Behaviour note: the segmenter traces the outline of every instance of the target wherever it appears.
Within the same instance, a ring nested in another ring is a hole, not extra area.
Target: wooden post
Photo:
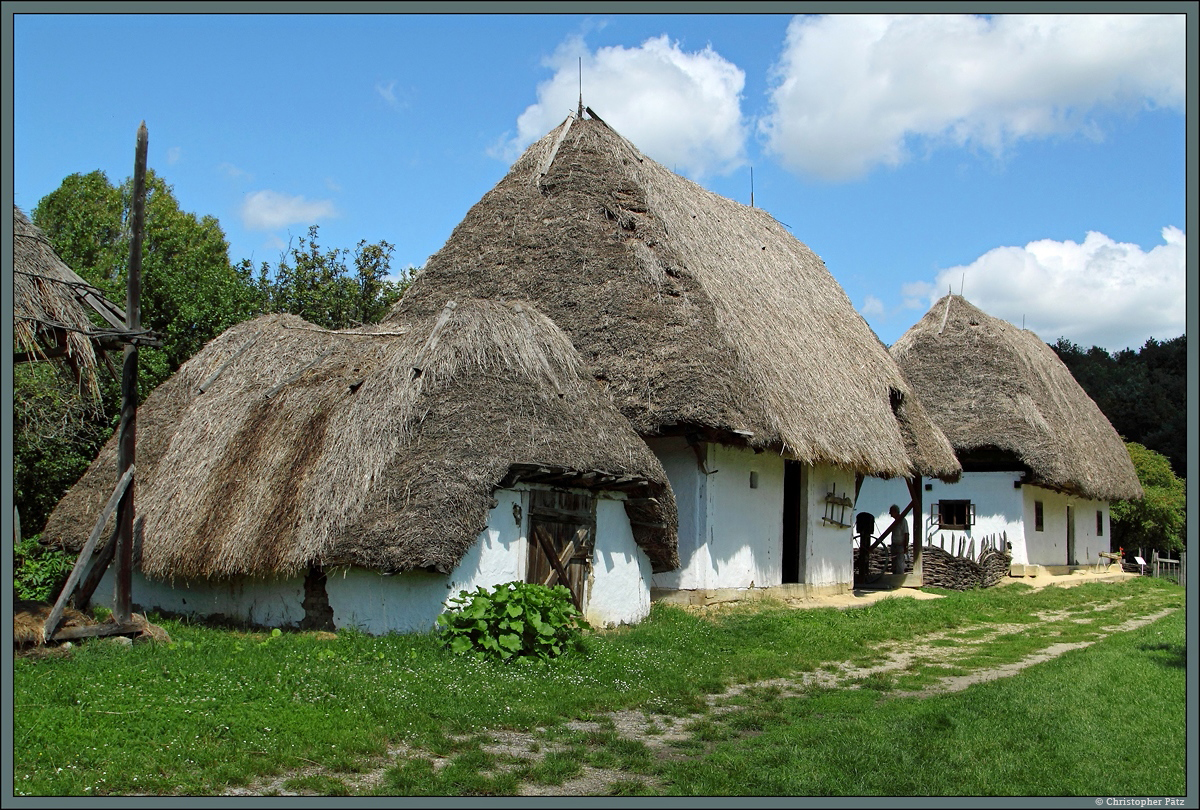
[[[919,587],[923,585],[923,556],[922,551],[925,539],[924,528],[923,492],[922,478],[919,474],[908,480],[912,508],[913,522],[910,540],[912,545],[913,569],[911,575],[912,581],[905,583],[912,586]]]
[[[141,258],[145,213],[145,182],[148,135],[144,120],[137,131],[132,206],[132,234],[127,278],[126,327],[130,333],[140,329]],[[131,592],[135,482],[131,481],[120,501],[117,513],[116,578],[116,594],[114,606],[114,617],[118,623],[129,622],[132,612]],[[122,398],[118,445],[118,476],[123,475],[135,462],[138,350],[137,345],[131,341],[124,346],[121,388]]]

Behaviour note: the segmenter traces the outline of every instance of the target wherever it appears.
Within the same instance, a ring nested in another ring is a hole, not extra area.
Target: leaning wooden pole
[[[145,183],[148,134],[144,120],[138,128],[133,183],[132,214],[132,235],[128,267],[126,308],[127,330],[132,333],[140,329],[141,258],[145,213],[146,181]],[[119,623],[129,622],[132,612],[131,588],[134,538],[134,498],[136,482],[131,480],[118,504],[117,529],[114,618]],[[138,350],[136,343],[128,341],[124,348],[121,388],[122,398],[118,445],[118,476],[122,476],[135,462]]]

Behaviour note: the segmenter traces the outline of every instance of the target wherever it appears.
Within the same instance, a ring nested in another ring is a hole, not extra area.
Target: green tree
[[[1135,442],[1126,443],[1145,494],[1144,499],[1113,502],[1111,511],[1113,544],[1126,550],[1136,548],[1157,549],[1164,554],[1184,549],[1186,522],[1185,480],[1177,477],[1166,457]]]
[[[216,218],[182,212],[170,186],[151,169],[146,177],[145,231],[143,235],[141,321],[162,336],[163,348],[142,350],[139,354],[139,395],[144,397],[208,341],[223,330],[261,311],[262,300],[245,266],[230,264],[227,242]],[[131,231],[132,179],[115,188],[101,171],[69,176],[33,210],[33,222],[43,230],[65,263],[119,304],[124,306]]]
[[[319,227],[313,224],[308,230],[307,237],[298,237],[273,270],[265,262],[260,268],[258,286],[262,298],[269,302],[270,311],[299,315],[310,322],[327,329],[338,329],[378,322],[408,286],[408,271],[397,282],[388,279],[394,247],[385,241],[373,244],[360,241],[353,255],[354,272],[346,265],[351,251],[337,248],[323,250],[318,243]]]

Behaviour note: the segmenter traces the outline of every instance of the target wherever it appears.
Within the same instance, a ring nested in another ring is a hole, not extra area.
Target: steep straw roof
[[[986,314],[959,296],[946,295],[890,349],[932,417],[959,453],[993,449],[1015,455],[1035,475],[1035,482],[1097,500],[1140,498],[1143,494],[1125,445],[1104,415],[1083,390],[1051,348],[1033,333]]]
[[[570,342],[551,321],[526,304],[458,299],[433,315],[383,327],[328,332],[293,316],[272,315],[235,326],[216,338],[151,395],[139,410],[137,510],[143,520],[140,564],[143,572],[163,579],[292,573],[313,566],[354,565],[387,572],[424,568],[452,571],[485,527],[495,488],[532,469],[561,483],[625,489],[636,538],[658,571],[677,566],[675,504],[660,463],[588,375]],[[52,514],[44,534],[48,540],[77,548],[90,528],[87,521],[116,481],[114,439]]]
[[[826,462],[867,474],[890,476],[922,473],[953,477],[960,468],[947,442],[924,416],[895,363],[820,260],[766,212],[714,195],[649,159],[601,121],[570,119],[526,151],[494,189],[475,205],[392,311],[392,319],[431,314],[448,298],[464,295],[532,300],[568,334],[598,380],[606,384],[622,411],[643,436],[692,430],[715,431],[728,440],[743,436],[751,447],[775,449],[810,463]],[[907,412],[898,420],[892,402]]]
[[[78,371],[83,385],[95,396],[99,396],[96,368],[97,360],[92,341],[93,337],[107,332],[93,325],[89,312],[99,313],[111,322],[124,318],[124,313],[67,266],[56,253],[45,235],[14,205],[13,283],[14,319],[14,349],[33,357],[46,358],[61,343],[65,348],[65,355]]]

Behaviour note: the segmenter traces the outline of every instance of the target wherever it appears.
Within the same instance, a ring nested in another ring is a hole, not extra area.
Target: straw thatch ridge
[[[819,259],[767,213],[715,195],[650,160],[601,121],[571,119],[530,147],[501,182],[472,208],[445,245],[427,264],[389,317],[399,320],[434,313],[444,300],[461,295],[532,300],[569,335],[595,377],[610,388],[615,402],[643,436],[711,430],[732,442],[743,436],[751,447],[773,449],[809,463],[828,463],[866,474],[892,476],[922,473],[953,477],[960,468],[948,444],[915,407],[899,422],[892,411],[892,392],[911,402],[912,392],[883,346]]]
[[[890,349],[935,421],[963,458],[974,452],[1010,454],[1028,468],[1032,482],[1097,500],[1140,498],[1143,493],[1124,443],[1095,403],[1089,398],[1051,348],[1033,333],[988,315],[959,296],[946,295]]]
[[[52,351],[61,346],[69,363],[77,370],[82,385],[95,397],[100,396],[96,372],[97,360],[91,337],[101,332],[92,322],[88,311],[124,317],[120,309],[103,298],[101,293],[68,267],[56,253],[45,234],[14,204],[13,219],[14,231],[13,252],[14,349],[31,357],[46,359]]]
[[[451,572],[485,527],[495,490],[517,465],[536,465],[559,472],[560,483],[594,470],[625,479],[635,536],[657,571],[677,566],[675,504],[661,465],[583,368],[575,349],[555,325],[528,304],[461,300],[430,316],[387,327],[322,332],[293,315],[270,315],[233,327],[212,341],[148,398],[139,411],[137,509],[143,521],[140,568],[159,579],[289,574],[315,566],[359,566],[388,573],[423,568]],[[79,548],[90,516],[115,481],[115,440],[111,442],[51,516],[44,533],[47,540]]]

